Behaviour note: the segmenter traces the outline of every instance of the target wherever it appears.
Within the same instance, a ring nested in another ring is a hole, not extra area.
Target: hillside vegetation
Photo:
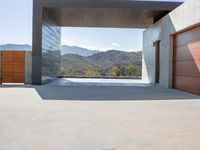
[[[124,52],[115,50],[111,50],[109,51],[96,53],[90,56],[82,56],[74,54],[68,54],[62,55],[61,67],[61,71],[63,76],[72,76],[91,77],[100,77],[104,76],[117,77],[123,76],[124,77],[140,77],[141,75],[142,59],[142,52]]]

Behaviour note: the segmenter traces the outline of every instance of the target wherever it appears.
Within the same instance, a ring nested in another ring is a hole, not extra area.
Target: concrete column
[[[41,84],[42,82],[42,22],[43,14],[42,7],[40,3],[42,1],[38,0],[34,0],[33,3],[33,30],[32,53],[32,84],[37,85]]]

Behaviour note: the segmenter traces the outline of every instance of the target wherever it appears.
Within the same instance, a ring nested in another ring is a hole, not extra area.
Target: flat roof
[[[52,12],[57,13],[56,17],[59,17],[58,21],[58,25],[62,26],[81,27],[110,27],[141,28],[145,28],[154,23],[167,14],[176,8],[184,2],[155,1],[139,0],[34,0],[35,6],[41,7],[45,11],[52,14]]]
[[[40,1],[42,6],[45,7],[66,7],[85,8],[126,8],[139,9],[158,10],[163,10],[170,11],[174,9],[184,2],[180,2],[158,1],[140,0],[37,0],[35,1]]]

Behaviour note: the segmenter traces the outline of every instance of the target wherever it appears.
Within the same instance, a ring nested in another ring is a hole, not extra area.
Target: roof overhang
[[[154,1],[130,0],[36,0],[40,6],[43,10],[49,13],[53,12],[57,14],[58,25],[62,26],[85,27],[110,27],[141,28],[145,28],[157,21],[165,15],[183,3],[181,2]]]

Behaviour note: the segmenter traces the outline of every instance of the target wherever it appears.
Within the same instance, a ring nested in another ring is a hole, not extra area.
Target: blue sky
[[[80,46],[91,49],[96,49],[104,51],[110,49],[116,49],[128,51],[136,50],[142,50],[142,34],[143,28],[142,30],[138,29],[117,29],[95,28],[62,28],[62,44],[75,45]],[[0,28],[0,44],[14,43],[15,44],[31,44],[32,38],[32,0],[0,0],[0,21],[1,19]],[[167,1],[183,1],[181,0],[164,0]]]
[[[72,45],[76,45],[82,47],[94,50],[99,50],[104,51],[108,50],[113,49],[128,51],[137,51],[142,50],[142,37],[143,29],[126,29],[106,28],[63,28],[62,31],[62,44]]]

